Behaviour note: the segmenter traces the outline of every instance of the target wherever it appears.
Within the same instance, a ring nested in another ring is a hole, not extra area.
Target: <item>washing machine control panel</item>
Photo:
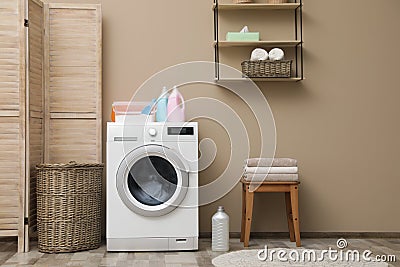
[[[157,134],[157,130],[154,128],[149,128],[148,130],[148,134],[153,137],[155,137]]]
[[[194,128],[192,127],[168,127],[167,133],[169,134],[167,135],[194,135]]]
[[[165,123],[155,122],[153,123],[149,123],[145,125],[140,124],[123,124],[109,123],[107,138],[107,142],[143,142],[147,143],[160,142],[198,142],[198,130],[197,123],[193,122],[185,123],[173,123],[169,122]]]

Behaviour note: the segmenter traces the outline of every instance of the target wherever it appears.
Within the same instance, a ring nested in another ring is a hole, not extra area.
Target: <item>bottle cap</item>
[[[162,89],[162,91],[160,97],[161,98],[168,98],[168,91],[166,86],[165,85]]]

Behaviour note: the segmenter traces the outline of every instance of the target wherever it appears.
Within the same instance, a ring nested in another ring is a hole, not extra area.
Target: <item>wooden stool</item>
[[[258,185],[260,186],[253,192],[250,191],[250,182],[242,179],[242,213],[241,232],[241,236],[240,241],[244,243],[244,247],[248,247],[249,243],[251,228],[252,217],[253,207],[254,193],[263,192],[285,192],[286,212],[288,225],[290,238],[290,241],[295,242],[297,247],[301,247],[300,234],[299,220],[298,205],[298,187],[301,182],[264,182]]]

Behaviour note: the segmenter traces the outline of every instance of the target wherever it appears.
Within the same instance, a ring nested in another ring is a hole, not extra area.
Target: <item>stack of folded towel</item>
[[[244,174],[244,179],[248,181],[259,182],[267,181],[270,182],[290,182],[299,180],[298,173],[297,160],[289,158],[250,158],[245,161]]]

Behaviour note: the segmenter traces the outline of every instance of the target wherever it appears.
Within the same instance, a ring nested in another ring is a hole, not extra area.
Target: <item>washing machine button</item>
[[[155,137],[157,134],[157,130],[154,128],[149,128],[148,130],[148,134],[153,137]]]

